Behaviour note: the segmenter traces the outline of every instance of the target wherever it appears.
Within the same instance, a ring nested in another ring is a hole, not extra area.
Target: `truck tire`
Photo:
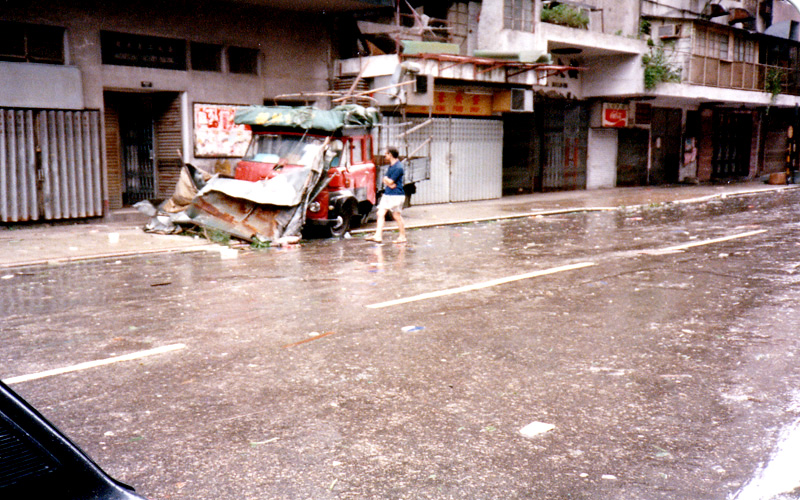
[[[336,218],[336,222],[329,226],[329,233],[330,237],[338,238],[342,238],[350,229],[353,217],[356,207],[354,200],[351,199],[344,202],[339,210]]]
[[[352,216],[346,213],[342,213],[337,216],[337,220],[334,224],[329,227],[329,231],[330,237],[338,238],[342,238],[349,230]]]

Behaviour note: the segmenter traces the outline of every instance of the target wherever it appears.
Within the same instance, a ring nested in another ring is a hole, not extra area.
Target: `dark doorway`
[[[502,190],[507,195],[533,192],[536,188],[536,180],[539,176],[535,170],[536,166],[535,157],[535,124],[533,115],[529,113],[522,113],[516,114],[508,113],[504,115]]]
[[[586,189],[586,171],[589,111],[585,104],[564,100],[544,99],[536,103],[536,116],[540,117],[537,123],[541,136],[541,185],[543,191]]]
[[[112,209],[131,205],[142,200],[155,198],[156,188],[156,175],[154,165],[154,126],[152,98],[150,94],[140,93],[126,93],[106,92],[105,97],[108,177],[109,181],[109,195]]]
[[[648,155],[649,131],[645,129],[629,128],[620,128],[618,134],[617,186],[642,186],[647,185],[648,181],[647,163]]]
[[[653,185],[678,183],[682,149],[681,136],[681,129],[682,113],[681,109],[663,108],[653,108],[651,142],[652,158],[648,184]]]
[[[749,171],[753,122],[751,112],[742,112],[723,110],[719,110],[714,113],[713,120],[713,138],[712,179],[722,179],[749,176]]]
[[[120,115],[120,128],[123,180],[123,205],[132,205],[142,200],[155,198],[156,188],[156,181],[154,167],[154,130],[152,108],[152,100],[144,96],[139,99],[129,100],[126,107]]]
[[[105,123],[109,202],[112,209],[129,206],[145,199],[158,199],[170,196],[178,179],[181,165],[181,135],[182,123],[180,111],[180,94],[175,92],[135,93],[105,92]]]

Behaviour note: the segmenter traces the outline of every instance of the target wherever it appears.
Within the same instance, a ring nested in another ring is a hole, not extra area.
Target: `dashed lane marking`
[[[482,289],[522,280],[573,270],[594,266],[594,262],[584,262],[517,275],[497,279],[464,286],[426,293],[399,299],[367,305],[367,308],[377,309],[418,301],[441,297],[456,294]]]
[[[152,349],[104,359],[81,363],[74,365],[40,372],[31,374],[8,378],[3,380],[5,384],[9,385],[73,372],[80,371],[120,362],[134,360],[187,348],[185,344],[173,344]]]
[[[690,248],[718,243],[751,236],[767,232],[767,230],[757,230],[718,238],[696,241],[675,246],[658,249],[643,250],[639,252],[640,254],[659,255],[677,252]]]

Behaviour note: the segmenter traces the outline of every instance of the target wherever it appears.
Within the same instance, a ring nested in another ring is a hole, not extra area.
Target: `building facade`
[[[405,155],[431,158],[431,178],[418,186],[415,204],[487,199],[523,192],[750,179],[769,173],[797,170],[796,129],[799,123],[798,11],[790,4],[775,0],[701,2],[697,0],[563,0],[404,1],[382,0],[242,0],[183,2],[61,2],[35,0],[4,4],[0,25],[5,34],[0,45],[0,222],[98,217],[142,200],[170,196],[184,161],[210,171],[227,171],[244,152],[249,132],[232,124],[234,106],[271,103],[330,105],[332,91],[380,108],[387,118],[376,144],[401,144]]]
[[[462,179],[476,187],[494,186],[490,194],[474,190],[471,199],[521,192],[751,179],[770,173],[798,169],[794,130],[798,125],[798,11],[790,4],[774,0],[701,2],[694,0],[588,1],[490,0],[463,2],[417,2],[384,23],[404,26],[402,33],[359,24],[368,37],[357,58],[340,62],[337,71],[341,79],[360,74],[374,88],[382,88],[396,66],[409,61],[417,64],[415,78],[427,74],[432,90],[429,114],[436,121],[448,119],[458,129],[481,119],[492,125],[481,125],[481,154],[465,162],[439,139],[441,153],[433,156],[433,182],[419,189],[418,202],[459,201],[444,188]],[[382,103],[386,113],[405,111],[411,116],[426,111],[396,99]],[[484,104],[473,111],[450,104],[460,94],[462,100],[474,99]],[[393,51],[390,43],[379,43],[381,38],[397,41],[398,50]],[[533,107],[525,107],[525,95],[532,95]],[[506,105],[509,92],[516,97],[515,105]],[[423,40],[423,44],[404,44],[403,39]],[[482,163],[477,173],[470,170],[475,161]]]
[[[248,139],[247,131],[232,126],[233,106],[279,102],[297,104],[294,97],[281,97],[302,91],[325,91],[329,88],[331,63],[336,57],[335,32],[341,16],[392,5],[388,0],[288,1],[106,2],[61,2],[34,0],[27,2],[6,2],[0,11],[0,27],[4,33],[0,48],[0,221],[5,222],[100,216],[143,199],[170,197],[184,160],[210,171],[237,161]]]

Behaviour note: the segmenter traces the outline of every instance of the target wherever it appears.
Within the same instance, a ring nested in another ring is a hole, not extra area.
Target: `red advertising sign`
[[[627,127],[628,123],[629,109],[627,104],[604,103],[602,111],[602,127]]]

